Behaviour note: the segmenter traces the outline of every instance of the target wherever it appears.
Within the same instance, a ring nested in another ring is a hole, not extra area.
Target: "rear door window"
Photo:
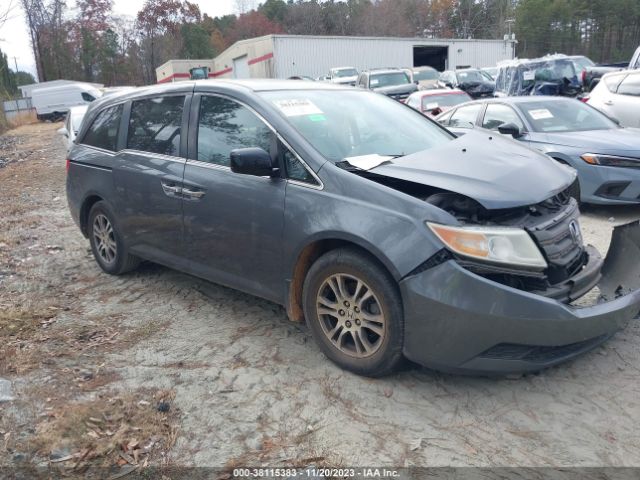
[[[132,102],[128,131],[127,148],[152,153],[174,156],[180,156],[180,146],[181,130],[185,96],[166,96],[140,100]]]
[[[214,96],[203,96],[201,100],[198,130],[198,143],[197,160],[229,167],[231,151],[235,149],[258,147],[270,153],[274,135],[267,125],[248,108],[237,102],[226,98]]]
[[[114,106],[105,109],[97,115],[93,123],[85,135],[81,143],[87,145],[111,151],[116,151],[119,127],[123,109],[123,104]]]
[[[458,108],[451,117],[449,121],[449,126],[453,127],[462,128],[473,128],[479,113],[482,107],[482,104],[476,104]]]

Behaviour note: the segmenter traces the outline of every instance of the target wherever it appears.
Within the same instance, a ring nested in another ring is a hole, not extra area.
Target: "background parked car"
[[[466,92],[473,98],[477,98],[492,97],[495,89],[495,84],[491,81],[478,69],[462,69],[460,70],[451,70],[443,72],[440,76],[438,83],[440,88],[457,88]]]
[[[362,88],[369,89],[388,96],[396,100],[404,102],[410,94],[418,90],[418,86],[412,82],[409,73],[401,69],[374,69],[361,72],[357,81],[357,86]]]
[[[640,69],[640,47],[638,47],[628,64],[626,63],[606,65],[599,65],[586,67],[582,72],[582,81],[585,91],[589,91],[593,90],[605,74],[627,69],[630,70]]]
[[[632,127],[640,127],[640,70],[632,71],[625,71],[606,74],[591,93],[588,100],[588,104],[596,108],[617,121],[623,126]]]
[[[420,90],[410,95],[406,102],[407,105],[421,112],[434,117],[450,109],[455,106],[473,100],[468,94],[458,89],[432,89],[428,90]]]
[[[68,146],[68,150],[71,148],[81,127],[82,121],[89,106],[84,105],[70,108],[66,116],[64,126],[58,129],[58,133],[66,137]]]
[[[573,187],[572,194],[587,203],[600,204],[640,204],[640,129],[622,128],[596,109],[575,100],[558,97],[507,97],[467,103],[437,117],[437,121],[457,135],[463,135],[476,126],[502,133],[528,145],[577,170],[579,183]]]
[[[354,86],[358,77],[358,71],[353,67],[338,67],[330,69],[329,73],[328,78],[331,83],[345,85],[345,84]]]
[[[419,89],[437,88],[437,85],[440,74],[435,68],[427,66],[412,68],[412,81],[417,84]]]
[[[555,95],[575,97],[582,92],[582,85],[578,78],[573,61],[563,55],[561,56],[552,56],[531,60],[518,60],[505,62],[498,65],[498,74],[496,78],[495,96]]]

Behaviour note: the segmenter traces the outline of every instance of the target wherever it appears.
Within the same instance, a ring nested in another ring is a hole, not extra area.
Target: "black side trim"
[[[109,172],[112,172],[112,168],[110,167],[101,166],[84,162],[80,162],[75,160],[69,160],[69,163],[72,164],[85,167],[92,168]]]

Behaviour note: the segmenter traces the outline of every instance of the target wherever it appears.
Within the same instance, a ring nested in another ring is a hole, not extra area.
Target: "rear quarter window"
[[[111,151],[116,151],[119,128],[123,109],[123,104],[106,108],[98,114],[85,135],[81,143],[87,145]]]

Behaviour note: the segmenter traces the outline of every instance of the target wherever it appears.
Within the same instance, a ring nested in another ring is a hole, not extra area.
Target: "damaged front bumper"
[[[614,228],[610,249],[602,268],[602,277],[597,287],[600,294],[596,304],[588,307],[570,306],[553,299],[502,285],[466,270],[452,259],[404,279],[400,283],[404,305],[405,319],[404,355],[412,361],[439,370],[459,373],[502,374],[540,370],[565,361],[589,350],[602,343],[640,314],[640,221]]]

